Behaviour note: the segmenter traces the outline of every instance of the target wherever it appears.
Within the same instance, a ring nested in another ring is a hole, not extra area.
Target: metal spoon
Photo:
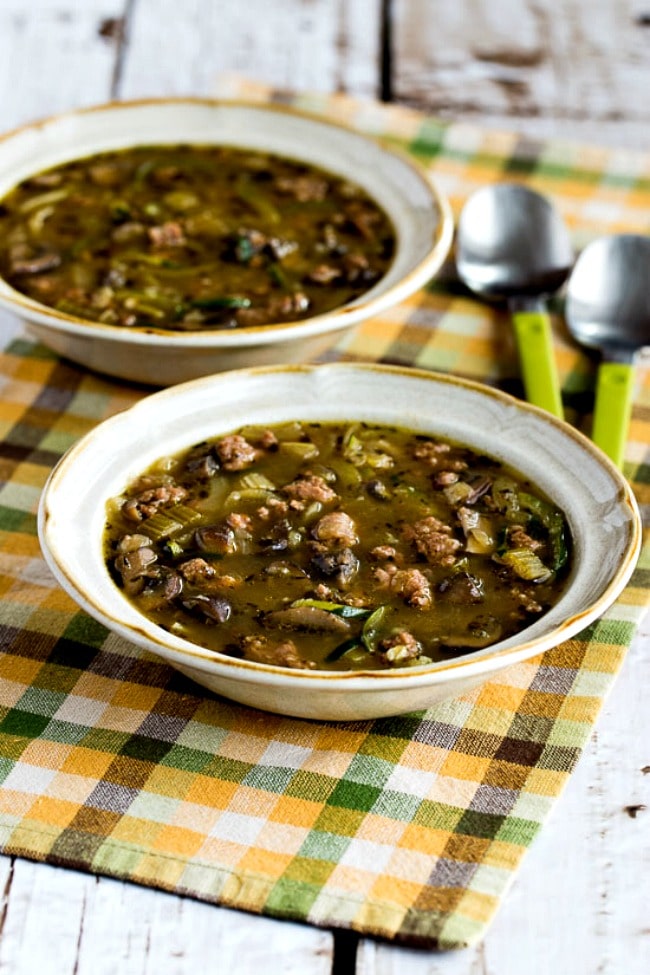
[[[644,346],[650,346],[650,237],[630,234],[601,237],[588,244],[579,257],[569,279],[565,312],[568,328],[578,343],[601,350],[603,358],[598,371],[592,433],[592,439],[621,468],[632,406],[635,354]]]
[[[482,297],[506,299],[511,312],[521,365],[526,396],[529,401],[562,418],[563,414],[559,383],[553,353],[550,321],[543,298],[561,287],[569,273],[574,255],[568,232],[558,212],[544,196],[520,184],[505,183],[488,186],[477,191],[467,201],[461,213],[457,229],[457,250],[456,263],[459,276],[470,289]]]

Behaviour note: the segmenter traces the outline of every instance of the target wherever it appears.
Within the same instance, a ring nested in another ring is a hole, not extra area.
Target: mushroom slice
[[[350,633],[350,625],[346,620],[328,611],[310,606],[301,605],[274,611],[264,614],[263,621],[266,626],[277,628],[333,633],[343,635]]]

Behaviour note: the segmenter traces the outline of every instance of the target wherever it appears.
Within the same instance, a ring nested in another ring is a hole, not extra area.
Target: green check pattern
[[[110,381],[65,362],[26,339],[18,339],[0,357],[0,847],[2,852],[124,879],[231,907],[423,947],[462,947],[481,938],[581,753],[650,599],[648,543],[630,585],[607,614],[572,640],[508,671],[467,695],[419,712],[388,719],[340,724],[303,721],[255,711],[210,694],[158,660],[114,636],[79,610],[51,578],[39,553],[35,516],[42,486],[58,457],[92,426],[142,397],[144,390]],[[578,243],[601,231],[649,229],[650,219],[649,159],[598,149],[545,144],[424,118],[414,111],[336,97],[292,96],[225,80],[223,93],[296,102],[407,146],[429,164],[457,209],[474,185],[504,177],[525,179],[559,199]],[[501,310],[482,307],[461,290],[448,267],[439,279],[408,302],[353,330],[327,358],[374,359],[450,371],[520,392],[516,357]],[[595,366],[565,336],[559,301],[554,308],[558,361],[570,420],[588,432]],[[625,470],[643,507],[649,501],[650,370],[640,367]]]

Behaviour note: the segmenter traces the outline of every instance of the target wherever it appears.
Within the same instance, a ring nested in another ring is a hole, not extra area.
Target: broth
[[[135,147],[79,159],[30,177],[13,189],[0,203],[0,274],[17,290],[41,303],[79,318],[117,326],[181,331],[236,328],[299,320],[336,309],[368,291],[387,272],[396,245],[393,227],[382,209],[357,185],[315,167],[266,153],[220,146],[176,145]]]
[[[210,650],[286,667],[346,670],[418,666],[481,649],[522,630],[554,604],[563,591],[570,562],[570,541],[564,515],[518,474],[464,446],[401,429],[359,423],[293,422],[275,426],[247,428],[196,445],[178,456],[161,459],[108,504],[104,551],[110,572],[139,610],[161,627]]]

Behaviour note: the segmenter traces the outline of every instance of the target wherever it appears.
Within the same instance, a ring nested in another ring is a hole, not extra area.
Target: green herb
[[[334,662],[342,658],[344,655],[357,648],[361,648],[363,645],[357,636],[343,642],[333,649],[325,658],[325,662],[329,663]]]
[[[362,641],[367,650],[372,653],[376,651],[379,640],[381,627],[388,612],[388,606],[384,605],[379,607],[369,616],[364,625],[361,636]]]
[[[568,552],[565,520],[561,513],[548,502],[524,492],[519,492],[519,499],[521,506],[539,518],[548,533],[552,559],[551,563],[553,571],[557,571],[565,565],[568,559]]]
[[[191,306],[198,309],[209,310],[248,308],[252,305],[251,300],[245,297],[235,296],[216,296],[212,297],[197,298],[191,301]]]
[[[306,598],[295,600],[291,605],[293,607],[304,606],[322,610],[329,612],[338,617],[346,619],[351,618],[365,618],[370,616],[371,611],[367,609],[348,605]]]

